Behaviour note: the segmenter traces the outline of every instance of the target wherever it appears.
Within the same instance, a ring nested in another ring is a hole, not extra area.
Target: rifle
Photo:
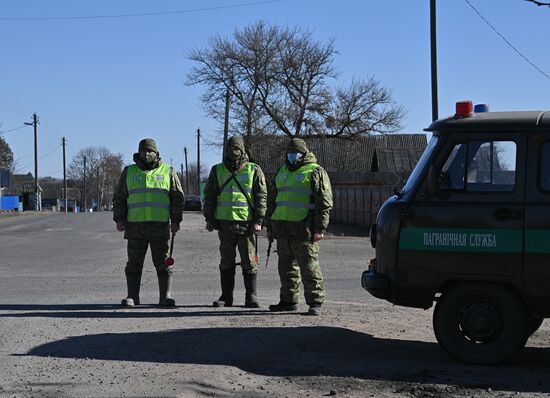
[[[269,242],[267,250],[266,263],[266,269],[268,266],[269,260],[272,246],[273,240],[272,238]]]
[[[255,239],[255,260],[256,264],[259,264],[260,261],[260,257],[258,253],[258,237],[257,232],[255,235],[254,233]]]

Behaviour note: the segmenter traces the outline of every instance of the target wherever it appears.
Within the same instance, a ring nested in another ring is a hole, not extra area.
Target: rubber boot
[[[277,304],[271,305],[269,306],[269,310],[272,312],[279,312],[296,311],[297,309],[297,304],[281,301]]]
[[[159,286],[159,305],[166,307],[175,307],[175,300],[171,298],[171,288],[172,276],[166,273],[157,274]]]
[[[219,299],[213,302],[213,307],[231,307],[233,304],[233,293],[235,282],[235,269],[234,267],[228,270],[220,270],[221,285],[222,293]]]
[[[314,304],[310,304],[309,309],[307,314],[310,315],[315,316],[319,316],[321,313],[321,308],[322,304],[320,303],[312,303]]]
[[[260,306],[257,299],[257,274],[243,274],[244,284],[246,292],[245,293],[245,308],[259,308]]]
[[[139,297],[141,282],[141,273],[132,273],[126,274],[127,288],[127,298],[123,299],[121,303],[122,307],[132,307],[141,303]]]

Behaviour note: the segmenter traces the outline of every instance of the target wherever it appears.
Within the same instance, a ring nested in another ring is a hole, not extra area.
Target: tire
[[[544,318],[540,318],[529,316],[529,321],[528,325],[527,338],[531,336],[539,329],[541,325],[544,320]]]
[[[433,324],[436,338],[446,352],[453,357],[462,362],[473,364],[486,365],[499,363],[507,359],[524,346],[527,340],[529,331],[529,316],[520,299],[509,289],[494,284],[474,283],[466,283],[457,286],[444,293],[437,303],[434,311]]]

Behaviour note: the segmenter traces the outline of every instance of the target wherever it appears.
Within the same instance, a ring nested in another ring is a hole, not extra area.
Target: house
[[[316,156],[319,164],[327,171],[331,179],[334,199],[334,206],[331,216],[333,221],[369,227],[374,221],[377,213],[384,200],[392,194],[394,188],[400,186],[410,173],[425,149],[427,143],[426,134],[388,134],[357,137],[340,137],[306,136],[300,137],[306,141],[308,147]],[[257,137],[250,142],[252,161],[258,163],[270,181],[285,160],[286,147],[289,140],[288,136]]]

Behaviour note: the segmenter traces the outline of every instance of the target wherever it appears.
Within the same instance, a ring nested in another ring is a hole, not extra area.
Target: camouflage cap
[[[297,138],[291,138],[289,142],[287,148],[287,152],[292,152],[307,153],[308,149],[306,143],[303,139]]]
[[[147,151],[152,152],[150,151],[158,152],[156,144],[157,143],[153,140],[155,139],[147,138],[146,139],[142,139],[139,143],[138,152]]]
[[[238,136],[234,136],[230,138],[229,138],[227,142],[227,147],[235,147],[241,149],[244,153],[245,149],[245,144],[243,138]]]

